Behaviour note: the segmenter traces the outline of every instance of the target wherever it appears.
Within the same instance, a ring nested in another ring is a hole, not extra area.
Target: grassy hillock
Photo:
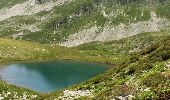
[[[49,45],[36,43],[24,41],[20,40],[21,41],[8,39],[2,38],[0,38],[0,46],[1,44],[0,51],[0,59],[1,63],[5,62],[14,61],[23,61],[38,60],[42,60],[59,59],[68,59],[73,55],[71,54],[79,55],[79,52],[75,50],[73,50],[58,46],[54,45]]]

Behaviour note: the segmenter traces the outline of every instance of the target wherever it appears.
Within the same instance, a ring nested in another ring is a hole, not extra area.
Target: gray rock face
[[[53,7],[57,6],[61,6],[62,5],[66,2],[70,2],[73,0],[59,0],[55,1],[51,0],[50,1],[50,2],[46,2],[47,1],[49,1],[49,0],[29,0],[25,2],[20,4],[15,5],[10,8],[8,8],[0,9],[0,21],[2,21],[6,19],[10,18],[14,16],[19,16],[28,15],[32,15],[38,13],[42,11],[49,11],[53,9]],[[47,3],[45,3],[42,5],[36,3],[42,3],[45,2]]]
[[[120,24],[116,26],[106,25],[104,27],[102,31],[100,31],[100,28],[96,26],[95,26],[81,30],[78,32],[67,37],[66,41],[59,43],[59,45],[69,47],[74,47],[82,44],[87,43],[94,41],[99,41],[104,42],[113,40],[117,40],[128,37],[136,35],[141,33],[148,32],[158,32],[165,29],[169,26],[170,26],[170,22],[166,19],[164,19],[158,18],[154,12],[151,12],[150,15],[151,15],[151,19],[147,21],[142,22],[132,23],[128,25],[126,25],[123,23]]]

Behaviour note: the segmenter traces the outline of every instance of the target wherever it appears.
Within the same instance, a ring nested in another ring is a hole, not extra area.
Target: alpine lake
[[[19,86],[43,93],[47,93],[52,92],[57,90],[62,89],[75,84],[78,84],[87,80],[98,75],[103,73],[109,68],[108,65],[104,64],[93,63],[85,62],[71,61],[65,60],[61,60],[59,61],[39,62],[19,63],[3,65],[4,66],[0,67],[0,78],[4,81],[8,83],[13,84],[17,86]]]

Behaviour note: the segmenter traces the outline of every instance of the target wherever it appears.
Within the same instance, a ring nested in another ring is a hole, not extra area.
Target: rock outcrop
[[[95,26],[81,30],[78,32],[74,34],[71,34],[66,40],[66,41],[59,43],[59,45],[69,47],[74,47],[82,44],[87,43],[94,41],[99,41],[104,42],[113,40],[117,40],[128,37],[136,35],[141,33],[148,32],[158,32],[167,28],[170,26],[170,22],[166,19],[157,18],[156,13],[152,12],[149,14],[151,15],[151,19],[147,21],[142,22],[132,23],[128,25],[122,23],[116,26],[109,25],[105,25],[101,32],[99,27]]]
[[[58,0],[54,2],[55,1],[50,1],[45,3],[41,5],[38,3],[41,3],[45,1],[43,0],[38,0],[40,1],[34,0],[27,0],[29,1],[19,4],[18,4],[14,6],[13,6],[10,8],[1,9],[0,12],[0,21],[2,21],[6,19],[10,18],[14,16],[30,15],[32,15],[42,11],[49,11],[53,9],[53,7],[62,5],[66,3],[66,2],[70,2],[72,0]]]

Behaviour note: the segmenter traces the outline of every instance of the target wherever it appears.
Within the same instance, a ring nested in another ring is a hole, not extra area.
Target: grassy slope
[[[23,97],[23,100],[26,96],[26,99],[31,99],[36,98],[41,96],[42,95],[38,93],[31,90],[25,89],[21,87],[16,86],[8,84],[4,83],[6,82],[0,81],[0,95],[1,93],[0,97],[4,97],[3,98],[3,99],[7,100],[12,99],[22,99]],[[2,98],[1,99],[2,100]]]
[[[0,56],[1,62],[6,61],[11,61],[24,60],[22,61],[27,60],[35,60],[33,59],[39,60],[44,59],[42,60],[53,58],[54,60],[54,58],[58,59],[56,58],[62,58],[60,59],[64,58],[64,55],[68,55],[69,56],[70,54],[74,54],[74,49],[73,51],[69,50],[65,49],[67,48],[57,46],[55,45],[45,45],[31,42],[21,41],[14,40],[8,39],[0,38],[0,46],[1,44],[0,51]]]
[[[170,91],[169,90],[170,84],[169,79],[170,77],[168,73],[169,73],[169,69],[166,68],[165,63],[170,61],[170,32],[169,32],[161,31],[163,32],[155,33],[146,33],[118,41],[114,41],[105,43],[97,43],[85,44],[78,47],[75,47],[85,54],[95,58],[99,60],[98,56],[105,57],[105,56],[109,56],[113,59],[112,60],[106,59],[107,62],[110,63],[114,64],[114,67],[107,72],[79,85],[73,86],[70,87],[71,90],[82,90],[86,89],[90,90],[94,90],[94,97],[92,98],[85,97],[80,98],[84,100],[88,99],[101,100],[106,100],[111,99],[115,96],[119,96],[123,93],[121,90],[123,84],[127,84],[129,89],[131,90],[125,94],[135,96],[135,99],[141,99],[139,100],[150,99],[160,99],[163,95],[163,98],[169,98]],[[60,92],[55,92],[44,97],[44,98],[53,99],[62,94],[61,90]],[[139,48],[139,49],[132,53],[128,53],[135,48]],[[151,90],[147,91],[143,91],[148,88]],[[113,60],[115,56],[117,61]],[[158,91],[157,87],[160,86],[159,90]]]
[[[10,7],[15,5],[16,4],[21,3],[25,1],[28,1],[26,0],[1,0],[0,3],[0,9],[6,7]]]
[[[74,48],[70,48],[70,49],[63,47],[55,45],[43,44],[42,44],[31,42],[20,40],[14,40],[10,39],[0,38],[0,46],[1,44],[0,51],[0,61],[1,63],[5,63],[11,61],[24,61],[41,60],[48,60],[61,59],[65,59],[80,60],[94,62],[108,63],[112,63],[112,60],[115,58],[108,56],[98,56],[96,60],[96,56],[93,56],[86,54],[83,52]]]
[[[132,90],[135,91],[140,88],[145,89],[149,86],[152,90],[148,92],[138,91],[137,94],[133,92],[129,93],[135,95],[136,98],[143,99],[147,97],[153,99],[154,96],[160,98],[161,93],[168,95],[169,93],[169,84],[163,84],[169,82],[166,77],[161,73],[168,73],[168,69],[164,69],[165,63],[170,61],[170,42],[169,40],[170,32],[164,31],[158,33],[146,33],[132,37],[127,38],[119,41],[113,41],[105,43],[97,43],[85,44],[78,47],[69,49],[52,45],[41,44],[30,42],[7,39],[1,38],[0,41],[1,63],[13,61],[18,60],[30,60],[30,61],[34,60],[65,59],[79,60],[86,61],[90,61],[104,63],[114,64],[114,67],[104,74],[96,77],[79,85],[69,87],[74,90],[83,89],[94,89],[94,98],[104,100],[104,99],[113,98],[113,96],[117,96],[121,93],[120,89],[123,84],[128,83],[128,87],[133,87]],[[60,95],[62,95],[62,91],[46,95],[37,94],[34,92],[30,91],[28,95],[38,95],[39,99],[45,98],[49,99],[53,99]],[[14,86],[9,85],[6,87],[2,81],[0,87],[2,87],[0,91],[13,91]],[[25,89],[20,88],[16,88],[19,94],[22,96]],[[140,49],[133,53],[128,53],[135,48],[139,48]],[[159,91],[155,89],[159,85],[161,86]],[[10,94],[7,98],[13,97]],[[112,94],[113,91],[116,91],[116,93]],[[154,82],[158,82],[155,85]],[[85,100],[88,98],[84,98]],[[156,77],[159,76],[159,78]]]

